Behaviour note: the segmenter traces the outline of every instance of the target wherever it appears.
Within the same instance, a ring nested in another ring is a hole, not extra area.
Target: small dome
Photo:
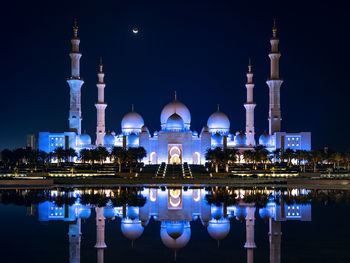
[[[179,115],[176,113],[175,113],[171,115],[166,122],[166,130],[173,131],[182,131],[184,128],[184,122],[180,115]]]
[[[246,207],[239,206],[235,206],[234,209],[234,213],[236,217],[237,220],[243,220],[245,219],[247,215],[247,211]]]
[[[230,127],[230,123],[229,119],[226,114],[223,113],[219,111],[219,107],[218,110],[212,114],[211,114],[209,118],[208,117],[207,125],[209,129],[209,132],[214,133],[227,134],[229,131]]]
[[[274,217],[275,211],[275,203],[271,200],[273,200],[273,198],[269,198],[269,202],[266,205],[266,207],[262,208],[259,209],[259,214],[262,219],[267,219],[273,217]]]
[[[91,145],[91,138],[88,134],[84,133],[85,134],[81,134],[79,137],[79,142],[81,146],[86,146]]]
[[[142,234],[144,230],[144,229],[140,220],[134,220],[126,219],[122,219],[121,226],[121,230],[124,236],[129,239],[131,240],[135,240],[139,238]]]
[[[161,113],[161,117],[160,117],[162,129],[164,129],[167,121],[169,117],[175,113],[179,115],[182,119],[184,123],[186,129],[189,129],[191,121],[191,117],[189,109],[182,103],[175,98],[175,100],[167,104],[163,109]]]
[[[129,147],[137,147],[139,144],[139,136],[134,133],[130,133],[132,134],[129,134],[127,139],[127,143]]]
[[[115,136],[114,136],[111,134],[106,134],[103,139],[104,146],[113,146],[115,141]]]
[[[270,137],[266,132],[266,130],[259,138],[259,145],[269,145],[270,143]]]
[[[116,213],[113,207],[107,206],[108,207],[104,207],[103,210],[103,216],[108,219],[111,219],[116,216]]]
[[[85,206],[81,205],[78,209],[78,217],[82,219],[86,219],[90,217],[91,215],[91,210],[90,206]]]
[[[230,224],[229,219],[225,218],[224,219],[218,220],[213,219],[209,221],[209,226],[208,224],[207,230],[209,234],[213,239],[217,240],[221,240],[223,239],[229,234],[230,230]]]
[[[212,136],[212,145],[215,146],[219,146],[223,144],[223,136],[218,133],[217,133],[213,135]]]
[[[247,138],[245,134],[241,132],[237,134],[237,132],[235,138],[234,137],[234,142],[235,146],[245,146],[246,144]]]
[[[176,239],[182,235],[184,231],[184,224],[185,223],[178,221],[166,222],[166,230],[168,235],[174,239]]]
[[[122,131],[124,134],[137,133],[141,132],[141,129],[144,125],[144,121],[141,115],[136,112],[132,109],[132,111],[126,114],[123,118],[121,123],[122,129]]]
[[[186,246],[190,239],[191,235],[191,231],[189,222],[185,221],[186,222],[169,222],[163,221],[161,225],[161,233],[160,233],[163,244],[167,247],[173,249],[180,249]],[[183,226],[183,231],[179,231],[180,227],[176,224],[182,224]],[[174,237],[170,236],[167,232],[169,231]],[[169,228],[167,225],[170,224]],[[182,232],[181,235],[180,234],[179,236],[180,232]]]

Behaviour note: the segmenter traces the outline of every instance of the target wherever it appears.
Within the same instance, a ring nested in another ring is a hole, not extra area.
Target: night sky
[[[252,57],[255,87],[254,95],[257,106],[255,110],[256,140],[268,127],[268,87],[265,82],[269,75],[269,41],[274,18],[276,18],[282,56],[280,60],[280,74],[284,81],[281,90],[282,130],[289,132],[312,131],[312,148],[321,148],[326,145],[339,151],[350,150],[349,98],[350,94],[348,79],[349,57],[349,14],[342,1],[281,1],[277,2],[259,1],[163,1],[9,1],[2,3],[0,48],[1,52],[1,97],[0,110],[1,114],[0,149],[25,146],[26,134],[42,131],[59,132],[68,131],[69,87],[65,80],[70,76],[70,60],[68,55],[71,49],[72,28],[74,17],[78,20],[81,53],[81,76],[85,82],[82,88],[82,101],[83,129],[95,139],[97,90],[96,86],[99,57],[103,56],[106,87],[105,100],[108,104],[106,111],[106,130],[120,132],[121,119],[131,108],[131,104],[135,104],[135,110],[141,114],[152,133],[160,128],[160,112],[165,105],[172,100],[176,89],[180,101],[187,105],[191,113],[193,130],[201,131],[211,113],[215,111],[218,103],[231,120],[231,133],[245,129],[245,111],[243,104],[247,98],[245,86],[248,58]],[[134,26],[140,30],[138,36],[131,33]]]

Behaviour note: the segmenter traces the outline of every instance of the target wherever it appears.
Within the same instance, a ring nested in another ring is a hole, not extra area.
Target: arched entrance
[[[150,164],[158,164],[157,155],[157,153],[156,152],[152,152],[150,155]]]
[[[193,164],[198,164],[196,165],[201,164],[201,162],[200,153],[198,152],[194,152],[193,155]]]
[[[182,162],[182,146],[180,145],[169,145],[168,148],[168,163],[171,164],[181,164]]]

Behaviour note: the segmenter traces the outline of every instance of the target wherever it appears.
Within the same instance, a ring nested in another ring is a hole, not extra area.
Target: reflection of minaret
[[[244,246],[247,250],[247,263],[253,263],[254,261],[254,248],[256,248],[255,242],[254,239],[254,235],[255,215],[255,207],[251,204],[250,203],[247,207],[247,215],[245,219],[246,221],[246,242]]]
[[[95,106],[97,110],[97,118],[96,139],[96,145],[101,146],[103,145],[103,139],[105,135],[105,110],[107,106],[107,105],[104,101],[104,90],[105,86],[104,79],[103,67],[102,63],[102,59],[101,57],[98,76],[98,81],[97,85],[98,89],[98,101],[95,105]]]
[[[97,207],[96,210],[96,231],[97,229],[96,238],[96,243],[95,247],[97,250],[97,262],[99,263],[103,263],[104,261],[104,249],[107,247],[105,243],[105,219],[103,215],[103,208]]]
[[[270,254],[270,263],[280,263],[281,261],[281,253],[280,248],[281,250],[281,237],[282,233],[281,232],[281,222],[279,221],[275,221],[271,216],[269,219],[269,234]]]
[[[254,136],[255,138],[254,117],[254,110],[256,106],[253,99],[253,88],[254,88],[252,68],[251,61],[249,58],[249,63],[248,68],[249,70],[247,74],[247,82],[245,86],[246,86],[247,90],[247,101],[244,105],[244,106],[246,110],[246,127],[247,145],[251,146],[255,146],[255,141]]]
[[[73,28],[74,36],[71,41],[72,45],[72,50],[69,55],[71,59],[71,77],[67,81],[70,88],[70,100],[69,123],[69,127],[70,131],[74,131],[78,134],[81,134],[81,123],[82,119],[81,110],[81,87],[84,82],[80,77],[80,59],[82,55],[79,50],[80,39],[78,37],[78,26],[75,20],[75,24]]]
[[[271,50],[269,54],[270,62],[270,77],[267,81],[267,85],[269,86],[269,134],[272,135],[276,132],[279,132],[281,129],[281,121],[280,98],[280,88],[282,84],[283,80],[279,76],[279,59],[281,54],[278,49],[279,40],[276,35],[277,31],[276,25],[274,22],[273,32],[273,36],[270,40]]]
[[[68,234],[69,238],[69,262],[72,263],[80,263],[80,253],[81,233],[81,220],[82,219],[78,218],[73,222],[69,222],[69,230]]]

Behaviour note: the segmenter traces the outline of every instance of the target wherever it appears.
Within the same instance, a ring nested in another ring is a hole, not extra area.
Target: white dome
[[[270,137],[266,132],[266,130],[259,138],[259,145],[269,145],[270,143]]]
[[[88,134],[84,133],[85,134],[81,134],[79,137],[79,144],[82,146],[86,146],[91,145],[91,138]]]
[[[225,238],[229,233],[230,229],[230,223],[228,219],[224,219],[218,220],[213,219],[209,221],[209,226],[208,224],[207,230],[209,234],[213,239],[217,240],[221,240]]]
[[[161,233],[160,233],[163,244],[167,247],[173,249],[180,249],[186,246],[190,239],[191,235],[191,231],[189,222],[175,222],[176,226],[175,226],[173,222],[167,222],[163,221],[161,225]],[[177,224],[181,224],[183,225],[183,229],[178,227]],[[171,237],[168,233],[168,231],[173,235]],[[167,225],[170,224],[170,226]]]
[[[184,122],[182,118],[176,113],[175,113],[171,115],[166,122],[166,130],[173,131],[182,131],[184,128]]]
[[[218,111],[211,114],[209,118],[208,117],[207,125],[209,129],[209,132],[214,133],[221,133],[225,134],[229,132],[230,127],[230,123],[229,119],[226,114],[223,113],[219,111],[219,108]]]
[[[106,134],[103,139],[104,146],[113,146],[114,144],[115,138],[116,137],[111,134]]]
[[[184,123],[186,129],[189,129],[191,121],[191,117],[189,109],[182,103],[180,101],[174,100],[174,101],[167,104],[163,109],[161,113],[160,121],[161,121],[162,128],[164,128],[169,117],[175,113],[179,115],[182,119]]]
[[[144,121],[141,115],[134,111],[131,111],[124,116],[121,123],[122,131],[125,134],[136,133],[140,133],[141,131],[141,129],[144,125]]]
[[[137,220],[123,219],[121,225],[121,230],[122,232],[125,237],[131,240],[135,240],[139,238],[142,234],[144,230],[144,229],[140,220]]]

